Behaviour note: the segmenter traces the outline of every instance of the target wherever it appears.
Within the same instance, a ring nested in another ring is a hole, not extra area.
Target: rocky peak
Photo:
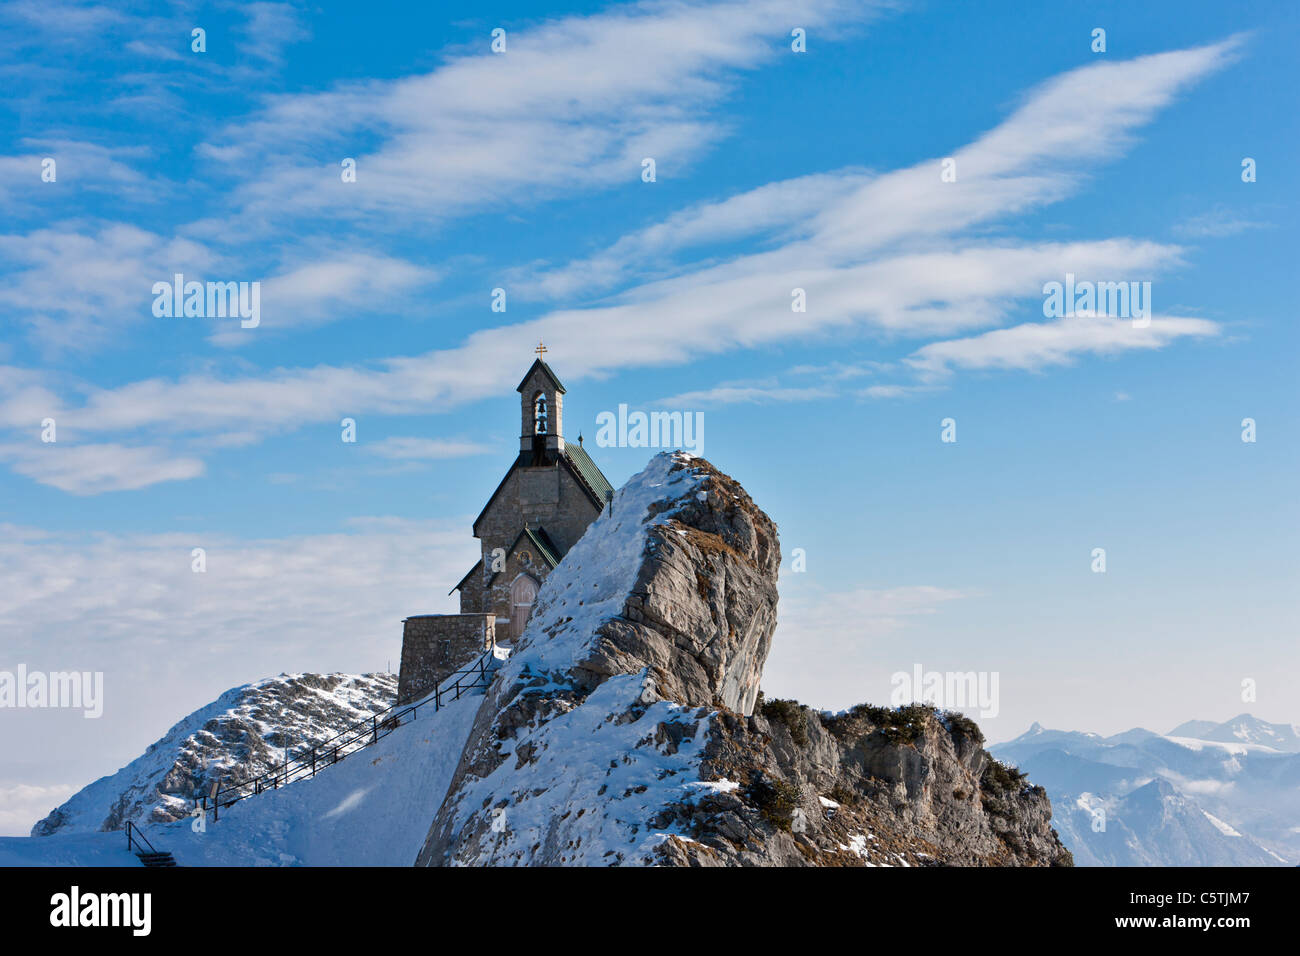
[[[418,861],[425,865],[667,864],[671,865],[874,864],[1068,864],[1070,859],[1049,825],[1051,810],[1045,793],[987,755],[979,729],[967,719],[917,706],[893,710],[864,706],[834,717],[784,701],[760,702],[758,685],[776,625],[776,581],[780,558],[776,527],[735,481],[698,457],[664,453],[631,480],[546,580],[520,644],[488,692]]]
[[[283,674],[231,689],[213,702],[185,717],[126,767],[83,788],[33,827],[33,837],[63,832],[91,832],[123,829],[128,819],[138,825],[179,820],[191,811],[196,795],[207,792],[218,777],[226,785],[257,777],[284,761],[286,748],[290,759],[301,756],[315,745],[394,703],[397,676],[383,673],[359,674]]]

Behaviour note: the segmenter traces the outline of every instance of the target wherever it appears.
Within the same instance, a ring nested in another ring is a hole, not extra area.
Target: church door
[[[517,578],[511,586],[511,598],[510,633],[512,642],[517,641],[522,634],[531,612],[538,590],[538,583],[531,577],[525,574]]]

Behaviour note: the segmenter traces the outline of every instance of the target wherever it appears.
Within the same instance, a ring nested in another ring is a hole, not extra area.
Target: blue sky
[[[403,615],[454,609],[446,592],[478,554],[468,526],[514,455],[517,383],[540,337],[567,388],[565,421],[617,486],[643,466],[651,450],[593,447],[597,414],[619,406],[704,413],[704,455],[740,480],[779,524],[785,553],[804,548],[808,570],[782,569],[782,617],[764,689],[826,708],[887,699],[895,670],[998,672],[1000,713],[981,722],[992,740],[1013,737],[1031,722],[1104,732],[1253,713],[1296,721],[1296,333],[1288,278],[1296,271],[1297,11],[1288,4],[873,4],[827,2],[532,6],[509,4],[75,4],[14,0],[0,7],[0,211],[0,628],[7,668],[104,670],[105,715],[9,712],[0,779],[16,818],[130,759],[176,719],[233,685],[281,671],[381,669],[397,658]],[[193,280],[261,282],[261,321],[154,317],[152,285],[178,272]],[[1065,276],[1152,283],[1150,325],[1111,316],[1045,319],[1042,285]],[[209,572],[190,573],[193,547],[206,548]],[[358,442],[340,441],[340,418],[357,420]],[[957,442],[940,442],[941,419],[956,419]],[[1093,548],[1107,549],[1107,573],[1090,571]],[[792,288],[807,290],[807,312],[790,310]],[[57,443],[40,441],[44,418],[57,421]],[[793,28],[807,30],[807,52],[791,51]],[[1240,441],[1245,417],[1257,420],[1257,442]],[[1245,678],[1258,681],[1258,701],[1240,700]],[[492,29],[506,30],[505,53],[490,51]],[[1256,160],[1257,181],[1242,182],[1242,158]],[[956,159],[956,182],[941,181],[943,159]],[[206,51],[191,51],[193,28],[206,30]]]

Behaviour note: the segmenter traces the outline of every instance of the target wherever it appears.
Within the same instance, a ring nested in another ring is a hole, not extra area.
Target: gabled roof
[[[516,538],[507,550],[507,556],[515,552],[522,540],[527,539],[537,551],[550,570],[554,569],[564,554],[541,526],[534,528],[525,528]],[[475,572],[480,570],[481,562],[476,562],[459,582],[447,593],[451,594],[461,589]],[[484,584],[488,588],[501,572],[494,572]]]
[[[589,486],[599,507],[604,508],[606,497],[606,493],[614,490],[611,484],[580,444],[575,445],[565,442],[565,455],[569,457],[574,468],[585,483]]]
[[[516,539],[509,550],[513,552],[518,546],[520,540],[527,536],[551,569],[557,565],[562,555],[559,549],[549,537],[541,526],[535,529],[526,527]]]
[[[525,385],[528,380],[539,367],[550,379],[555,388],[558,393],[563,394],[567,392],[565,388],[548,364],[539,358],[534,361],[532,366],[528,369],[516,390],[522,393]]]
[[[605,492],[614,490],[612,486],[582,447],[566,442],[564,452],[553,458],[549,452],[539,461],[532,451],[521,451],[504,476],[472,524],[472,528],[476,528],[497,497],[516,468],[547,466],[559,463],[565,467],[598,510],[602,510],[606,503]]]

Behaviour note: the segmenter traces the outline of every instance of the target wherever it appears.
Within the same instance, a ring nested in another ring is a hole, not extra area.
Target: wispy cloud
[[[525,296],[558,299],[598,294],[646,271],[649,263],[663,261],[672,253],[710,243],[730,241],[798,227],[812,209],[820,209],[847,196],[870,178],[864,171],[842,170],[832,173],[811,175],[768,184],[719,202],[703,203],[678,212],[666,220],[624,237],[596,255],[532,275],[525,273],[511,287]]]
[[[488,446],[473,442],[411,437],[390,437],[366,447],[370,453],[385,458],[405,461],[438,460],[486,454],[494,450]]]
[[[277,65],[282,61],[285,47],[309,38],[310,32],[303,23],[299,12],[291,3],[261,1],[241,4],[239,9],[248,19],[238,30],[243,39],[241,46],[243,52],[252,57]]]
[[[1237,235],[1247,231],[1264,228],[1269,228],[1274,224],[1266,220],[1251,218],[1251,214],[1220,204],[1207,211],[1189,217],[1175,224],[1172,230],[1175,234],[1186,239],[1222,238]]]
[[[1135,349],[1158,349],[1181,337],[1211,337],[1219,334],[1219,326],[1205,319],[1172,317],[1152,318],[1145,327],[1135,327],[1133,320],[1093,315],[1078,315],[1047,323],[1027,323],[970,337],[928,344],[917,351],[905,362],[926,375],[940,377],[958,369],[1006,369],[1039,370],[1047,366],[1068,364],[1085,355],[1107,355]]]
[[[839,185],[807,177],[791,189],[824,200],[796,224],[781,206],[782,188],[694,207],[672,224],[680,242],[639,229],[627,242],[685,248],[690,237],[730,235],[753,227],[779,233],[769,248],[719,261],[684,263],[671,277],[645,280],[597,307],[554,310],[530,321],[475,332],[456,348],[374,362],[370,367],[315,366],[225,379],[199,373],[177,381],[151,379],[113,388],[84,388],[84,402],[59,405],[60,421],[84,433],[275,431],[363,412],[414,413],[483,398],[514,371],[521,342],[542,339],[568,358],[569,378],[683,361],[796,338],[806,343],[863,332],[912,340],[968,336],[918,349],[904,366],[918,376],[915,382],[884,383],[874,397],[895,396],[958,368],[1041,368],[1083,355],[1162,347],[1181,338],[1212,335],[1215,325],[1205,320],[1158,318],[1145,333],[1103,322],[1071,321],[1026,325],[970,336],[1001,325],[1027,300],[1040,308],[1042,283],[1071,272],[1084,277],[1151,276],[1183,262],[1180,247],[1127,238],[1071,242],[991,240],[961,230],[1059,198],[1083,180],[1088,162],[1113,157],[1130,141],[1137,127],[1188,85],[1230,61],[1239,41],[1078,68],[1039,87],[1003,123],[956,152],[958,182],[942,182],[938,159],[866,180],[856,169]],[[664,96],[675,102],[675,82],[717,93],[712,61],[696,35],[671,56],[654,44],[674,45],[684,18],[704,16],[698,9],[669,7],[652,30],[644,12],[606,17],[580,28],[567,22],[541,28],[539,46],[505,68],[481,57],[455,62],[430,77],[314,99],[289,98],[245,130],[251,149],[266,135],[287,135],[290,156],[329,108],[357,123],[379,95],[395,117],[411,124],[433,90],[459,110],[535,83],[511,109],[535,107],[609,128],[607,111],[627,108],[627,98],[649,95],[642,119],[658,123]],[[720,62],[740,66],[763,54],[769,12],[764,8],[708,7],[707,16],[741,23],[738,33],[722,31]],[[645,78],[617,58],[622,46],[639,42],[668,60],[667,74]],[[30,385],[23,405],[0,399],[0,424],[29,424]],[[575,90],[588,65],[612,88]],[[760,400],[760,392],[715,393],[713,400]],[[546,174],[508,174],[499,184],[503,195],[522,185],[519,177]],[[807,312],[791,310],[793,288],[806,292]],[[381,190],[375,209],[402,197]],[[576,97],[576,105],[555,106],[554,97]],[[474,194],[472,184],[453,175],[450,181]],[[481,171],[487,182],[498,175],[491,163]],[[473,156],[448,147],[447,156]]]
[[[833,389],[818,386],[808,387],[784,387],[773,382],[751,383],[738,383],[720,384],[712,388],[687,392],[656,400],[659,405],[692,407],[733,404],[762,404],[811,401],[833,397],[835,393]]]
[[[146,147],[107,147],[93,143],[56,137],[38,138],[27,137],[16,145],[27,152],[0,157],[0,208],[14,214],[21,205],[29,208],[43,203],[47,209],[53,200],[84,198],[83,190],[110,192],[120,198],[146,199],[159,198],[168,184],[147,176],[134,165],[150,156]],[[43,178],[46,160],[52,160],[53,182]]]
[[[235,193],[242,229],[270,229],[286,217],[339,217],[381,225],[393,211],[437,221],[471,208],[552,197],[640,179],[642,158],[655,157],[660,178],[676,175],[718,141],[724,127],[707,112],[729,93],[739,73],[772,58],[787,38],[790,21],[813,27],[833,23],[840,34],[890,5],[881,3],[847,3],[837,0],[759,1],[703,5],[669,2],[642,3],[586,17],[566,17],[508,33],[506,53],[492,54],[485,33],[482,54],[452,56],[426,75],[341,85],[327,92],[274,96],[256,116],[221,130],[200,152],[215,163],[238,170],[259,168]],[[357,158],[357,182],[341,184],[337,165],[344,156]],[[206,224],[217,235],[224,224]]]
[[[43,443],[34,438],[29,444],[10,443],[0,446],[0,460],[8,461],[12,470],[41,483],[75,495],[91,495],[112,491],[135,490],[163,482],[192,479],[203,474],[206,468],[201,460],[191,457],[178,457],[160,448],[127,446],[117,443],[85,444],[81,445],[64,442]]]
[[[38,344],[52,350],[88,350],[105,341],[115,321],[119,327],[150,316],[152,283],[180,271],[203,272],[219,260],[207,248],[190,240],[170,238],[131,225],[67,223],[21,235],[0,235],[0,260],[10,263],[5,283],[0,284],[0,304],[25,320]]]

